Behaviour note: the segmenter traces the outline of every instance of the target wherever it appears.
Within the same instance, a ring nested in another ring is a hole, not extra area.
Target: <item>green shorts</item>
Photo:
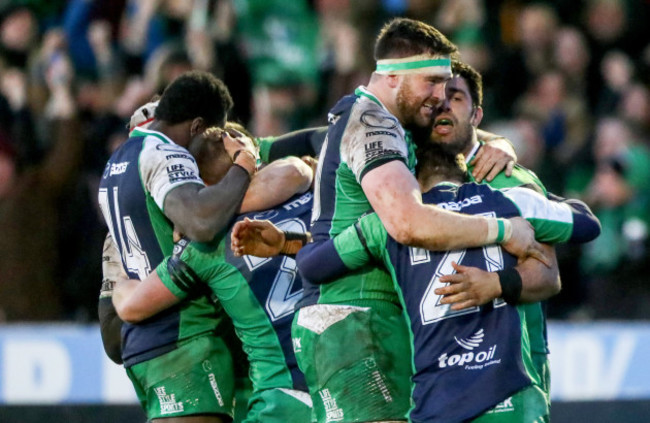
[[[221,414],[233,417],[233,396],[234,386],[233,365],[230,353],[223,340],[211,334],[194,338],[184,342],[176,349],[160,356],[127,368],[127,373],[133,384],[139,400],[149,419],[185,416],[201,414]]]
[[[535,369],[536,369],[540,377],[541,387],[546,394],[550,399],[550,365],[547,353],[537,353],[533,352],[531,355]]]
[[[392,420],[406,420],[406,414],[410,407],[411,381],[411,353],[406,323],[401,308],[385,301],[373,301],[371,307],[320,304],[302,308],[296,314],[291,331],[298,365],[303,372],[312,397],[315,421],[320,423],[339,422],[358,422]]]
[[[472,421],[472,423],[543,423],[549,420],[550,411],[546,395],[540,387],[536,385],[532,385],[520,391]]]
[[[263,390],[252,395],[249,402],[249,408],[247,416],[243,423],[310,423],[312,414],[312,403],[311,398],[308,393],[289,389],[278,388]]]

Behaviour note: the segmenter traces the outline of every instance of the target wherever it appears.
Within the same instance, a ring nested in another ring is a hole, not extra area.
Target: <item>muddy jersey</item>
[[[302,295],[302,283],[293,258],[284,256],[269,258],[260,258],[252,256],[235,257],[230,248],[230,232],[210,243],[200,243],[196,242],[177,244],[173,257],[165,259],[156,270],[161,279],[174,295],[181,299],[205,294],[212,295],[230,317],[250,362],[250,375],[255,391],[274,388],[281,388],[307,391],[304,376],[298,368],[292,346],[291,331],[295,305]],[[282,229],[293,232],[307,232],[311,213],[313,194],[309,192],[294,197],[285,203],[267,211],[250,213],[239,216],[238,221],[245,218],[269,220]]]
[[[171,190],[181,185],[190,183],[203,185],[195,160],[186,149],[176,144],[162,133],[140,128],[133,130],[130,137],[109,159],[100,182],[98,198],[102,213],[111,235],[120,253],[123,266],[131,279],[144,279],[167,255],[171,254],[173,246],[173,224],[163,213],[164,199]],[[205,297],[174,307],[143,322],[135,325],[125,323],[122,328],[122,355],[126,367],[155,357],[175,349],[178,341],[215,329],[223,317],[218,314]]]
[[[528,385],[541,383],[532,361],[524,311],[499,299],[485,305],[458,311],[451,310],[449,305],[439,304],[441,297],[433,291],[446,285],[438,281],[440,276],[454,272],[451,262],[492,271],[515,266],[517,259],[497,245],[441,252],[435,252],[399,244],[389,236],[376,214],[369,214],[333,240],[339,255],[348,268],[355,268],[372,257],[381,260],[393,276],[409,322],[413,352],[414,382],[413,399],[415,405],[410,414],[411,422],[461,422],[479,415]],[[549,201],[543,196],[529,189],[519,187],[497,192],[486,185],[468,184],[462,185],[442,184],[423,195],[423,202],[462,213],[505,218],[523,215],[534,226],[538,240],[549,242],[562,242],[570,239],[573,229],[573,216],[570,208],[564,204]]]
[[[314,242],[324,241],[337,234],[355,222],[362,215],[371,210],[371,206],[361,186],[361,181],[367,172],[393,160],[403,161],[412,171],[415,166],[414,144],[399,122],[381,103],[375,96],[364,87],[359,87],[354,94],[344,97],[330,110],[327,136],[321,150],[316,176],[314,205],[311,230]],[[389,276],[385,272],[372,265],[344,277],[335,283],[320,287],[305,282],[305,296],[298,306],[304,306],[316,303],[344,303],[351,304],[365,300],[382,300],[397,301]]]

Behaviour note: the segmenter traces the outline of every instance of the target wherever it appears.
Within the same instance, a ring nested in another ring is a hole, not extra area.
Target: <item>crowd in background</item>
[[[96,306],[101,280],[101,252],[105,231],[96,200],[97,187],[110,153],[128,137],[126,125],[133,111],[187,69],[211,70],[228,85],[235,103],[232,119],[244,124],[257,136],[268,136],[326,123],[327,111],[339,97],[366,83],[373,69],[372,46],[379,28],[392,16],[406,16],[433,24],[459,46],[461,58],[481,72],[484,79],[484,118],[481,127],[509,138],[515,146],[521,164],[535,171],[551,192],[586,200],[602,221],[602,236],[586,246],[557,246],[564,291],[549,302],[549,317],[567,319],[650,319],[650,254],[647,231],[650,224],[650,51],[650,3],[646,0],[589,0],[532,2],[515,0],[0,0],[0,321],[71,320],[83,322],[96,320]]]

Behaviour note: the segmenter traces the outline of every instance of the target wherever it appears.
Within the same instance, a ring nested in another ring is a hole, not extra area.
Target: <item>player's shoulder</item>
[[[392,114],[382,105],[375,100],[366,96],[359,96],[353,107],[351,114],[349,127],[366,132],[366,136],[379,135],[386,135],[390,137],[403,137],[402,128],[397,118]]]
[[[492,182],[488,183],[492,186],[499,189],[504,188],[524,187],[535,191],[541,194],[545,195],[547,190],[537,175],[531,170],[518,164],[513,169],[511,177],[506,176],[504,172],[499,173]]]

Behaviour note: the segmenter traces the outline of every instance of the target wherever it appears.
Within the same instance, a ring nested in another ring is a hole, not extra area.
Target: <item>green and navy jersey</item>
[[[547,190],[537,175],[532,171],[518,164],[515,164],[511,177],[506,176],[504,171],[500,172],[491,182],[484,179],[481,183],[489,185],[494,188],[498,189],[524,186],[537,191],[545,195],[547,194]],[[484,143],[477,143],[471,152],[467,156],[466,161],[468,168],[468,174],[471,183],[475,181],[471,173],[475,167],[469,164],[483,144]]]
[[[282,388],[307,391],[304,377],[298,368],[292,346],[291,329],[295,305],[302,295],[302,283],[293,258],[282,256],[270,258],[260,258],[251,256],[235,257],[230,248],[230,233],[216,238],[212,243],[185,242],[181,248],[178,243],[173,256],[167,258],[155,269],[163,282],[173,294],[182,299],[206,294],[208,288],[216,301],[230,317],[250,363],[250,376],[255,390]],[[295,232],[307,232],[311,212],[313,195],[309,192],[294,197],[285,203],[267,211],[241,215],[238,220],[246,218],[269,220],[284,230]]]
[[[410,326],[413,357],[414,406],[409,418],[415,422],[461,422],[479,415],[528,385],[540,382],[532,361],[524,311],[499,299],[486,305],[453,312],[448,305],[439,304],[440,298],[433,291],[445,285],[439,282],[440,276],[454,272],[451,262],[492,271],[515,266],[518,260],[496,245],[443,252],[434,252],[400,244],[390,237],[376,214],[369,214],[334,239],[332,243],[345,269],[354,269],[374,259],[383,262],[393,277]],[[574,234],[572,208],[565,204],[552,202],[528,188],[513,188],[498,192],[488,186],[471,183],[462,185],[440,184],[423,196],[423,202],[462,213],[498,217],[524,216],[534,226],[539,240],[549,242],[566,242]],[[306,276],[315,274],[304,262],[298,254],[300,269]],[[599,226],[595,222],[592,229],[597,230]],[[322,257],[330,257],[321,250]]]
[[[186,183],[203,184],[195,160],[186,149],[176,144],[162,133],[144,129],[135,129],[128,140],[109,159],[100,183],[98,199],[105,222],[120,253],[123,266],[131,279],[144,279],[173,249],[173,224],[163,213],[164,198],[171,190]],[[223,318],[204,297],[170,309],[139,324],[134,325],[126,323],[122,326],[122,356],[126,367],[158,356],[175,349],[178,341],[213,330]]]
[[[377,98],[364,87],[359,87],[354,94],[342,98],[330,111],[328,132],[320,153],[315,185],[315,196],[311,230],[314,242],[320,242],[329,239],[355,223],[359,217],[371,210],[371,206],[361,186],[361,181],[368,171],[394,160],[401,160],[412,170],[415,166],[414,144],[399,122],[381,103]],[[364,300],[382,300],[397,301],[389,276],[384,271],[372,266],[343,277],[335,283],[320,288],[306,283],[304,300],[298,305],[303,306],[318,302],[354,304]]]
[[[546,324],[546,316],[545,303],[538,302],[529,304],[523,305],[522,306],[526,314],[526,321],[530,337],[531,345],[531,352],[538,354],[548,354],[548,348]],[[546,195],[547,193],[546,189],[535,173],[517,164],[516,164],[510,177],[505,176],[505,172],[501,172],[490,182],[483,180],[483,183],[487,184],[494,188],[498,189],[525,186],[531,189],[534,189]],[[468,165],[482,144],[477,144],[475,148],[468,156],[467,161],[470,178],[473,166]]]

